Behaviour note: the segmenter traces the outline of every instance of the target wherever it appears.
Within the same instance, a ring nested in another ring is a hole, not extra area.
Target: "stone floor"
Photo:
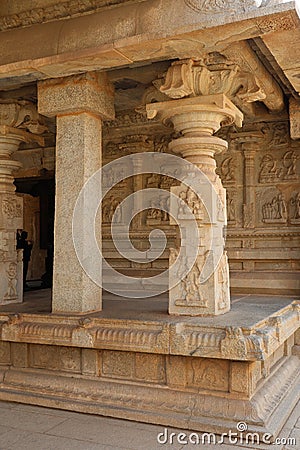
[[[252,295],[234,295],[231,299],[231,310],[227,314],[214,317],[195,317],[181,316],[180,320],[186,322],[200,324],[204,326],[230,326],[238,320],[239,326],[250,327],[262,320],[267,316],[273,314],[280,309],[288,305],[294,300],[299,300],[298,296],[270,295]],[[103,296],[103,307],[102,311],[88,314],[90,317],[113,318],[128,320],[132,319],[137,320],[152,320],[165,323],[174,321],[174,316],[168,314],[168,294],[166,293],[158,296],[142,299],[123,298],[104,291]],[[30,290],[24,293],[24,299],[23,303],[15,304],[0,305],[0,313],[10,313],[49,314],[51,311],[51,289]]]
[[[173,444],[158,444],[157,439],[158,434],[164,431],[164,427],[160,426],[84,414],[40,407],[0,401],[0,450],[122,450],[190,449],[199,448],[208,450],[214,447],[223,450],[230,450],[275,448],[279,450],[295,450],[300,448],[300,404],[297,405],[280,434],[279,438],[284,442],[289,438],[296,438],[296,444],[290,445],[252,445],[231,445],[227,444],[219,445],[197,445],[193,444],[181,445],[173,441]],[[173,432],[177,434],[185,430],[172,429],[168,428],[168,436]],[[180,438],[186,440],[185,436]],[[189,436],[189,432],[185,433]]]

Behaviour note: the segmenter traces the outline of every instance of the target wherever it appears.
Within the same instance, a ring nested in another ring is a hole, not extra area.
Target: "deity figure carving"
[[[294,151],[293,150],[289,150],[283,155],[282,160],[282,167],[281,172],[283,180],[284,179],[292,179],[297,178],[296,171],[296,164],[298,157]]]
[[[290,203],[291,206],[293,210],[292,213],[291,220],[290,220],[292,224],[296,224],[300,223],[300,193],[298,192],[291,198]]]
[[[11,262],[8,267],[7,272],[6,270],[7,276],[8,285],[6,294],[4,296],[4,300],[15,300],[17,297],[17,266],[16,264]]]
[[[288,132],[287,125],[284,123],[279,123],[274,126],[274,128],[273,135],[270,144],[271,146],[278,147],[283,146],[288,144]]]
[[[235,167],[234,165],[233,158],[231,157],[227,157],[222,161],[220,170],[221,174],[222,182],[227,183],[234,183],[235,181],[235,175],[234,171]]]
[[[268,223],[277,223],[275,222],[284,223],[287,221],[287,207],[282,193],[280,193],[273,197],[271,201],[263,204],[262,209],[263,222]]]
[[[230,198],[227,190],[226,194],[227,204],[227,214],[228,222],[234,223],[236,220],[236,215],[235,202],[234,198]]]
[[[228,271],[227,261],[226,254],[223,254],[223,255],[219,263],[218,272],[219,290],[220,288],[219,295],[218,306],[221,310],[222,309],[226,307],[226,302],[228,298],[228,275],[227,271]]]
[[[193,267],[188,274],[188,275],[181,279],[180,286],[180,298],[174,301],[176,306],[184,306],[207,307],[207,302],[202,298],[201,289],[201,266],[197,260]]]
[[[190,188],[188,188],[187,191],[182,191],[179,193],[178,204],[178,218],[180,219],[184,219],[188,213],[187,205],[190,208],[195,218],[200,220],[203,219],[203,207],[202,202],[198,197],[196,193]]]
[[[267,154],[262,158],[261,165],[261,169],[259,175],[259,182],[263,183],[272,182],[277,178],[278,168],[277,170],[276,163],[272,155],[268,154]]]

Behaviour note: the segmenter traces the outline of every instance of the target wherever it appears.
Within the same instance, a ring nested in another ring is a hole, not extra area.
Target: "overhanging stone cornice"
[[[48,78],[71,75],[75,73],[126,66],[140,61],[169,59],[176,58],[198,57],[205,51],[221,51],[232,42],[251,38],[282,29],[289,30],[298,27],[298,19],[294,2],[276,5],[270,5],[234,14],[225,10],[211,15],[209,21],[207,13],[201,12],[196,13],[182,0],[175,9],[171,0],[165,0],[158,4],[150,0],[135,4],[104,10],[99,13],[85,15],[67,20],[64,19],[8,31],[1,33],[0,69],[1,89],[8,89],[18,84]],[[78,34],[79,29],[84,31]]]

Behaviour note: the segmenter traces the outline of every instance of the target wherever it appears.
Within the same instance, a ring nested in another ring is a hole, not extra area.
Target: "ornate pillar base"
[[[215,173],[216,165],[214,154],[227,149],[227,142],[212,135],[222,126],[234,123],[241,125],[243,115],[229,99],[223,94],[217,94],[156,103],[147,105],[147,111],[149,119],[159,115],[163,122],[172,122],[176,131],[182,136],[172,141],[169,145],[170,150],[181,155],[200,170],[204,176],[201,182],[200,194],[201,198],[194,193],[188,184],[190,167],[187,170],[186,182],[178,187],[172,187],[171,192],[178,196],[177,219],[194,220],[181,217],[182,210],[187,207],[191,210],[197,223],[200,237],[197,258],[188,274],[183,278],[177,273],[178,284],[169,291],[169,313],[180,315],[217,315],[227,313],[230,308],[229,273],[227,257],[224,247],[224,227],[227,223],[226,214],[226,192],[222,185],[219,176]],[[189,235],[181,238],[181,247],[184,247],[187,263],[188,257]],[[171,255],[170,266],[179,250],[175,249]]]

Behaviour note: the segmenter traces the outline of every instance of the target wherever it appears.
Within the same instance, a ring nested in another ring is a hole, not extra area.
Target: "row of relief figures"
[[[294,225],[300,223],[300,191],[293,191],[289,194],[281,192],[278,188],[268,188],[255,191],[255,202],[248,205],[243,204],[243,193],[234,189],[226,190],[227,210],[227,218],[229,226],[240,226],[249,227],[248,222],[256,223],[256,225],[277,224]],[[110,224],[113,218],[116,223],[127,223],[125,213],[120,205],[124,198],[124,191],[120,190],[114,190],[104,200],[102,207],[102,220],[103,224]],[[142,218],[140,223],[146,225],[170,224],[169,215],[166,211],[170,205],[166,197],[162,195],[153,200],[146,210],[141,212]],[[189,189],[182,197],[183,192],[178,193],[178,219],[183,209],[183,205],[187,204],[197,220],[204,219],[205,213],[205,209],[202,204],[201,199],[194,199],[198,196]],[[134,191],[127,192],[127,195]]]
[[[262,155],[259,151],[258,157],[259,165],[255,171],[255,183],[264,184],[279,182],[287,182],[299,179],[299,170],[296,163],[300,160],[295,150],[289,149],[282,154],[275,156],[269,152]],[[226,155],[224,159],[219,162],[218,172],[222,181],[225,186],[236,184],[239,180],[241,183],[243,174],[242,170],[243,164],[238,158],[236,154],[234,156],[231,151],[229,156]]]
[[[248,222],[256,223],[256,225],[278,224],[291,225],[295,225],[300,224],[300,192],[294,191],[289,194],[284,193],[277,188],[268,188],[263,190],[257,190],[255,193],[255,202],[248,205],[242,204],[242,198],[238,202],[238,194],[237,190],[227,190],[226,194],[227,200],[227,212],[228,224],[234,226],[243,223],[245,227],[249,226]],[[255,218],[255,210],[256,212],[256,221]]]

